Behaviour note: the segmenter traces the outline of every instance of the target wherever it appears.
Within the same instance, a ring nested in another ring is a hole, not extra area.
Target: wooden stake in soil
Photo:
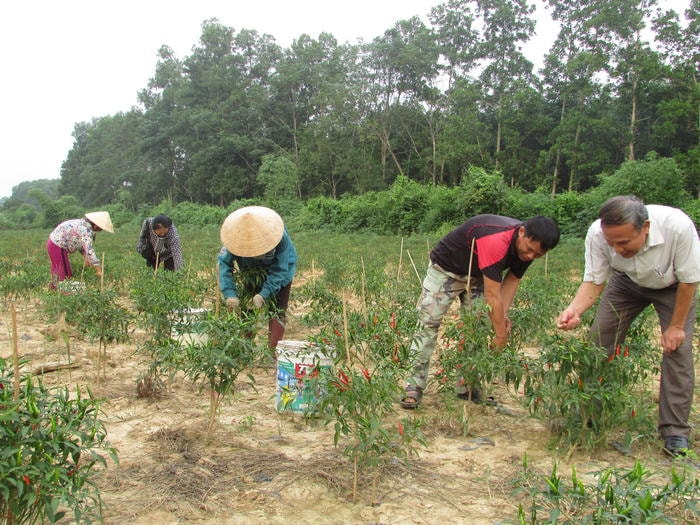
[[[17,401],[19,394],[19,386],[20,382],[19,367],[19,360],[17,332],[17,322],[15,304],[11,302],[10,306],[12,325],[13,354],[14,383],[13,399]]]
[[[469,263],[467,277],[466,289],[467,293],[467,305],[471,306],[471,288],[470,284],[471,278],[471,274],[473,262],[474,247],[475,241],[473,237],[471,245]]]
[[[220,287],[220,272],[219,274],[220,266],[218,260],[217,261],[215,269],[216,278],[215,311],[216,316],[218,317],[220,310],[221,294],[219,293]]]
[[[398,266],[397,271],[397,281],[400,277],[400,276],[402,265],[402,258],[404,242],[404,238],[402,236],[401,241]]]
[[[407,249],[406,251],[408,256],[410,260],[415,273],[420,283],[422,284],[422,281],[415,264],[409,251]]]
[[[343,321],[344,343],[347,363],[349,367],[351,365],[351,361],[349,345],[348,334],[348,321],[346,303],[346,293],[344,289],[343,291],[342,309]]]
[[[100,292],[104,291],[104,278],[105,258],[105,253],[103,252],[100,264],[101,265],[100,280]]]

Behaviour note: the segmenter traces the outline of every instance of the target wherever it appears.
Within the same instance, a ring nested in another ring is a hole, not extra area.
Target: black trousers
[[[152,247],[149,243],[145,249],[141,253],[142,257],[146,260],[146,265],[154,269],[155,271],[156,265],[156,256],[155,252]],[[170,256],[165,259],[158,259],[158,265],[163,267],[166,270],[174,271],[174,258]]]

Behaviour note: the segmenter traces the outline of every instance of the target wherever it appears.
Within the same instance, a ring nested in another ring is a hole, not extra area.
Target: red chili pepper
[[[636,415],[636,411],[633,409],[632,408],[631,415],[633,417],[637,416]]]
[[[397,425],[397,427],[399,435],[403,436],[404,434],[404,427],[402,423],[403,422],[398,422]]]
[[[341,337],[342,335],[340,331],[334,328],[333,330],[335,334],[337,337]]]
[[[621,354],[621,350],[619,344],[615,349],[615,356],[619,356]]]
[[[370,380],[370,374],[368,370],[363,368],[361,371],[365,378],[369,383]]]
[[[31,481],[28,475],[23,475],[23,480],[26,485],[30,485]]]
[[[579,376],[578,381],[578,386],[579,390],[583,390],[583,382],[581,378]]]
[[[607,360],[608,362],[612,362],[614,359],[615,354],[613,353],[612,353],[608,356]]]
[[[349,384],[349,379],[347,375],[341,370],[338,371],[338,376],[340,380],[340,381],[343,385],[348,386]]]
[[[624,357],[628,357],[629,355],[629,347],[626,346],[624,350],[624,354],[623,352]]]
[[[394,311],[391,312],[390,327],[395,330],[397,325],[396,320],[396,316]]]

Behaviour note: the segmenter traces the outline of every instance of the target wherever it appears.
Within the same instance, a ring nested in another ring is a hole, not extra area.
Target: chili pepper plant
[[[218,414],[221,403],[226,396],[233,392],[238,376],[253,365],[259,352],[250,336],[251,323],[257,322],[254,318],[246,318],[230,313],[216,315],[210,312],[200,320],[200,330],[207,337],[199,340],[191,340],[184,345],[182,360],[179,365],[185,376],[194,382],[202,380],[201,389],[208,388],[210,393],[210,416],[207,434],[209,439],[212,435],[218,420]],[[250,372],[247,377],[253,385],[255,381]]]
[[[655,472],[637,460],[629,469],[612,467],[586,474],[586,478],[595,478],[595,482],[587,481],[578,475],[576,468],[572,465],[570,479],[565,479],[558,471],[558,464],[554,463],[549,474],[542,474],[531,468],[525,455],[522,471],[514,483],[513,495],[517,497],[525,494],[526,502],[518,504],[517,523],[522,525],[551,524],[654,523],[696,523],[700,517],[700,511],[696,504],[700,496],[700,481],[697,476],[697,469],[688,464],[676,464],[666,473]]]
[[[318,380],[324,393],[317,408],[326,425],[333,425],[335,446],[343,446],[343,453],[354,465],[354,499],[360,471],[367,471],[375,483],[381,467],[392,461],[405,459],[418,453],[418,445],[426,445],[421,429],[422,420],[414,417],[394,418],[396,401],[402,391],[401,384],[407,374],[408,348],[406,334],[412,330],[411,315],[396,308],[389,309],[385,305],[371,304],[363,311],[345,309],[344,323],[333,329],[324,329],[318,337],[319,343],[333,346],[337,351],[337,361],[332,369],[321,369]]]
[[[74,327],[77,332],[90,341],[97,341],[98,345],[97,376],[97,381],[100,382],[100,371],[105,378],[105,371],[107,352],[107,347],[111,344],[128,342],[130,338],[130,323],[133,317],[130,311],[119,303],[119,298],[114,290],[99,290],[93,287],[89,287],[74,293],[67,293],[54,292],[46,294],[44,298],[47,311],[52,312],[58,316],[62,315],[67,323]]]
[[[117,463],[117,451],[109,445],[105,428],[100,419],[100,400],[93,397],[89,389],[85,394],[77,390],[73,395],[65,388],[48,390],[41,382],[36,383],[29,374],[21,378],[18,392],[14,391],[12,365],[0,358],[0,496],[0,513],[4,523],[13,524],[55,523],[71,513],[76,523],[88,523],[101,520],[102,502],[95,479],[101,468],[106,467],[108,457]]]
[[[607,444],[617,430],[626,431],[625,439],[626,447],[642,436],[653,436],[655,431],[652,393],[646,388],[648,377],[658,372],[656,352],[646,336],[637,336],[633,333],[628,336],[625,346],[618,346],[611,355],[584,338],[572,336],[552,335],[538,357],[531,364],[525,387],[525,400],[532,414],[547,421],[554,432],[555,439],[571,448],[595,449]]]
[[[488,305],[482,299],[477,299],[469,307],[460,309],[459,318],[446,321],[442,339],[442,346],[439,357],[439,367],[433,378],[437,382],[438,390],[449,396],[454,396],[455,387],[467,387],[478,388],[483,396],[489,396],[492,383],[496,380],[501,380],[507,385],[517,389],[522,382],[524,372],[527,367],[527,358],[518,351],[519,340],[511,335],[508,346],[504,349],[494,350],[490,344],[492,333],[490,319],[488,315]]]

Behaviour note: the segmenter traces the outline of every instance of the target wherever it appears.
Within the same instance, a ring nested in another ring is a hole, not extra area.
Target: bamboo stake
[[[216,316],[218,317],[220,311],[221,295],[219,292],[220,290],[220,275],[219,271],[220,267],[218,259],[217,260],[215,270],[216,278],[215,311]]]
[[[159,255],[161,254],[158,252],[156,252],[156,255],[154,269],[154,275],[158,274],[157,273],[160,261]]]
[[[413,267],[415,273],[420,283],[422,284],[422,281],[419,273],[414,262],[412,257],[410,253],[410,251],[406,250],[408,256]]]
[[[351,358],[349,345],[348,332],[348,321],[346,303],[346,292],[344,289],[343,292],[342,307],[343,323],[344,341],[347,364],[351,367]]]
[[[476,238],[473,238],[471,244],[469,264],[468,268],[466,288],[468,300],[467,302],[468,306],[471,306],[471,286],[470,286],[472,266],[473,264],[474,246]]]
[[[12,323],[13,355],[14,385],[13,396],[13,400],[17,400],[19,396],[20,379],[19,368],[19,358],[17,332],[17,322],[16,311],[14,303],[10,303],[10,307]]]
[[[362,302],[363,316],[366,320],[367,315],[366,292],[366,272],[365,268],[364,259],[361,255],[361,266],[362,270],[361,279],[361,286]]]
[[[397,271],[397,281],[400,277],[400,276],[402,265],[402,259],[404,242],[404,238],[402,236],[401,238],[401,242],[400,249],[398,266]]]
[[[104,265],[105,257],[105,252],[103,252],[102,257],[100,264],[101,264],[100,281],[100,292],[104,291],[104,273],[105,263]]]
[[[353,503],[356,499],[357,490],[358,478],[358,459],[357,455],[354,459],[353,478]]]
[[[545,253],[544,270],[544,276],[547,277],[548,273],[548,252]]]

